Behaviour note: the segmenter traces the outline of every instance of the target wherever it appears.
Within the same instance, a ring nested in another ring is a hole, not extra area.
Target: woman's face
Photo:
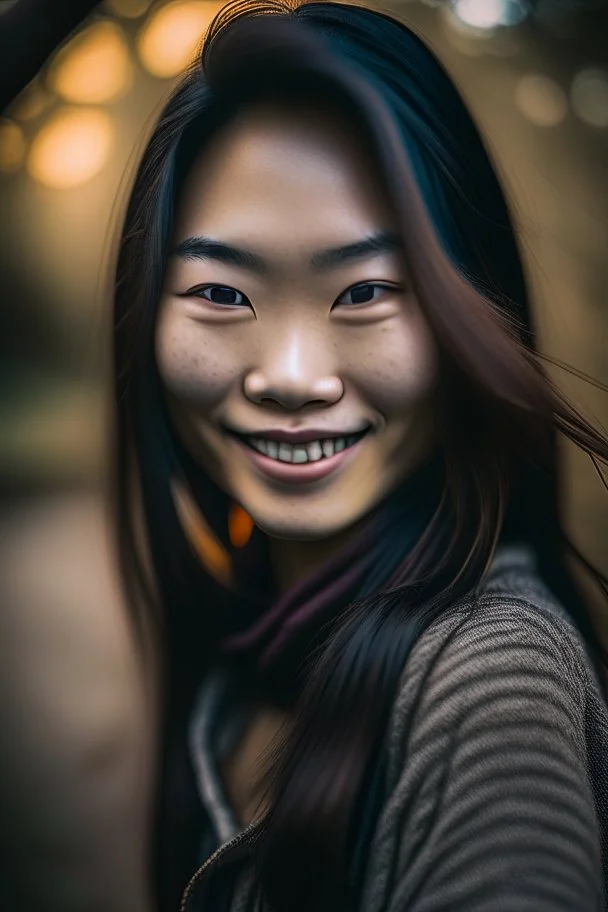
[[[270,537],[297,540],[322,539],[348,530],[421,462],[435,441],[434,393],[437,383],[437,351],[409,284],[393,216],[375,176],[375,167],[355,128],[335,118],[300,112],[296,116],[266,105],[250,111],[219,133],[194,164],[178,201],[172,246],[157,325],[157,360],[175,427],[187,449]]]

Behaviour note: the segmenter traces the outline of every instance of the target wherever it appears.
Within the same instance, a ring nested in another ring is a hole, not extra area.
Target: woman
[[[569,549],[559,511],[558,430],[595,457],[606,460],[608,445],[553,389],[536,355],[523,273],[504,197],[473,123],[445,72],[417,37],[390,17],[351,5],[235,4],[220,12],[206,39],[203,55],[167,104],[145,153],[127,211],[118,268],[115,320],[118,433],[117,488],[122,557],[134,605],[144,594],[161,609],[165,699],[156,873],[162,910],[388,910],[597,910],[605,908],[608,726],[602,649],[564,559]]]

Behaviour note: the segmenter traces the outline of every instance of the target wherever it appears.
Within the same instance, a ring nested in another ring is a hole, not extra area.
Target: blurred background
[[[0,590],[4,604],[0,635],[16,658],[1,668],[6,678],[0,697],[18,695],[32,719],[32,746],[47,724],[56,733],[59,718],[65,721],[65,743],[103,745],[107,728],[136,731],[144,703],[132,672],[131,648],[112,565],[101,502],[107,467],[111,271],[117,235],[133,170],[157,113],[197,49],[205,29],[222,4],[213,0],[107,0],[94,6],[0,118],[0,279],[2,288],[0,382]],[[608,385],[607,331],[608,293],[608,6],[597,0],[388,0],[369,4],[405,19],[428,41],[454,77],[483,130],[510,197],[531,279],[543,352]],[[567,448],[566,514],[575,538],[587,556],[608,574],[608,495],[588,459]],[[550,373],[588,417],[606,428],[608,395],[555,366]],[[30,737],[17,713],[14,720],[12,753],[4,751],[5,781],[28,786],[33,775],[20,762],[18,744]],[[52,823],[26,836],[42,845],[57,838]],[[0,37],[4,20],[22,0],[0,0]],[[68,752],[56,760],[68,779],[76,761]]]

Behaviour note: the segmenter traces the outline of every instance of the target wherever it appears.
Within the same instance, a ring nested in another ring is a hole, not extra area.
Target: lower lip
[[[343,467],[352,459],[362,442],[363,438],[351,446],[329,457],[324,457],[314,462],[300,464],[286,463],[268,457],[239,440],[237,441],[244,450],[255,467],[262,473],[271,479],[289,484],[300,485],[315,482],[324,478]]]

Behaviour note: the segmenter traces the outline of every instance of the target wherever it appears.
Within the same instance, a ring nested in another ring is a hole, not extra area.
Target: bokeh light
[[[490,30],[502,25],[516,25],[525,18],[526,11],[523,5],[517,0],[455,0],[451,8],[456,22],[480,30]]]
[[[0,119],[0,171],[7,173],[11,173],[19,170],[25,156],[26,150],[26,141],[22,129],[15,123],[8,119]]]
[[[158,9],[143,26],[138,38],[138,53],[143,64],[152,75],[161,78],[175,77],[190,64],[200,46],[206,30],[215,15],[225,4],[209,0],[176,0]]]
[[[124,18],[133,19],[138,18],[148,11],[151,4],[152,0],[105,0],[105,6],[109,12],[116,16]]]
[[[33,141],[28,160],[28,170],[33,178],[46,186],[58,189],[66,189],[78,186],[88,181],[102,169],[109,156],[113,134],[111,121],[107,112],[92,108],[65,108],[58,111],[44,126]]]
[[[589,68],[578,73],[572,83],[570,96],[573,109],[579,118],[591,126],[602,128],[608,127],[608,72],[598,68]]]
[[[115,23],[108,21],[100,21],[86,28],[61,49],[54,59],[49,71],[49,83],[55,92],[66,101],[78,104],[96,104],[111,101],[123,94],[130,87],[132,79],[132,67],[126,42],[120,27]]]
[[[35,78],[19,95],[11,106],[11,115],[22,121],[27,121],[34,120],[44,112],[53,101],[53,97],[42,85],[39,78]]]
[[[565,93],[557,83],[548,77],[538,74],[528,74],[521,77],[517,84],[515,94],[516,105],[526,118],[536,125],[543,127],[550,127],[555,126],[564,120],[568,112],[568,101]]]

